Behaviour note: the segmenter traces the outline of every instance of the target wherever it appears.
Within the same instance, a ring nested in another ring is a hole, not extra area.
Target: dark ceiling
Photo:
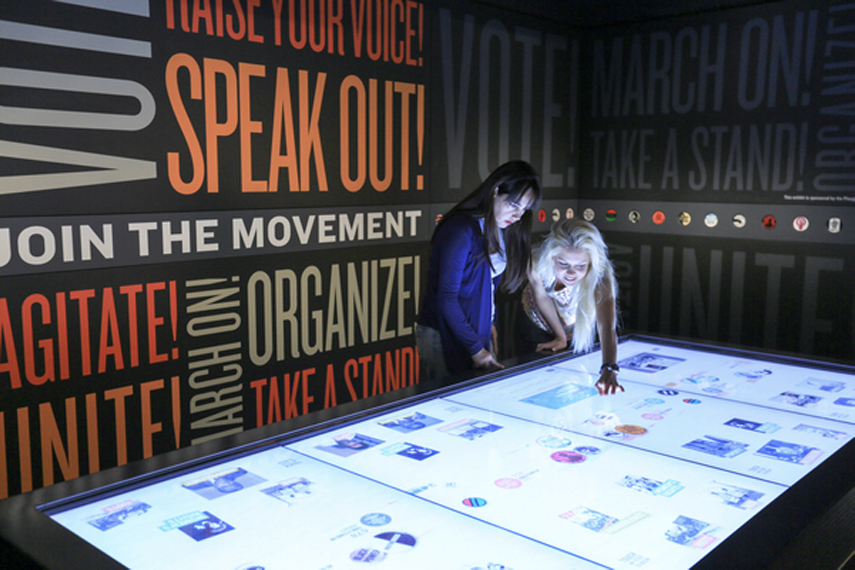
[[[771,3],[785,4],[787,0],[477,0],[478,2],[528,14],[582,28],[593,28],[627,23],[640,22],[682,15],[697,14],[747,6]]]

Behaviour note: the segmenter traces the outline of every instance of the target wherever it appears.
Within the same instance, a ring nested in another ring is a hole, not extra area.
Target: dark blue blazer
[[[483,348],[490,349],[493,299],[493,286],[490,266],[485,254],[485,239],[478,219],[463,213],[457,213],[446,219],[437,229],[433,239],[428,272],[428,281],[418,323],[438,330],[441,336],[446,363],[449,372],[465,370],[473,367],[471,357]],[[500,280],[500,276],[495,279],[497,287]]]

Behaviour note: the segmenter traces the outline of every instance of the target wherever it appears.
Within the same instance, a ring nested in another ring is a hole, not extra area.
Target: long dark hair
[[[464,213],[484,220],[485,236],[485,248],[483,255],[490,264],[489,252],[500,250],[500,231],[504,232],[505,251],[507,259],[507,266],[502,279],[502,288],[509,292],[515,291],[526,282],[531,254],[531,234],[533,211],[539,208],[542,192],[538,174],[530,164],[524,161],[517,160],[505,163],[496,169],[472,192],[443,217],[439,225],[455,213]],[[530,190],[533,200],[529,210],[525,212],[518,222],[503,230],[497,227],[494,212],[494,200],[499,196],[505,196],[508,201],[517,202]]]

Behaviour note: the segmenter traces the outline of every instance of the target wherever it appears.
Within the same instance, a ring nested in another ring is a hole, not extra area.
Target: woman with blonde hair
[[[523,320],[521,331],[524,352],[564,350],[571,341],[573,351],[578,353],[590,350],[599,336],[603,362],[597,387],[601,394],[616,393],[617,389],[624,390],[617,382],[618,366],[616,362],[617,350],[617,283],[612,265],[608,257],[608,249],[599,231],[590,223],[576,219],[565,219],[554,224],[548,236],[536,251],[529,274],[529,283],[522,294],[522,305],[527,318]]]

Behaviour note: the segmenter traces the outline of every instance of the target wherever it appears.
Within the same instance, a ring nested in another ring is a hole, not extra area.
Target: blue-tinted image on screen
[[[49,513],[56,522],[130,568],[319,569],[358,568],[367,564],[385,568],[499,569],[690,568],[852,439],[855,431],[855,377],[849,373],[631,338],[619,345],[621,393],[603,398],[594,387],[602,359],[598,352],[508,374],[493,381],[360,419],[303,439],[267,447],[255,453],[224,461]]]

